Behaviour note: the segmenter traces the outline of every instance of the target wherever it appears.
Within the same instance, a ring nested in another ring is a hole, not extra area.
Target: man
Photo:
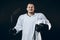
[[[39,32],[35,30],[36,26],[36,24],[40,25],[41,23],[49,25],[48,26],[50,31],[51,26],[50,22],[48,20],[44,15],[45,14],[39,13],[34,13],[35,9],[35,7],[33,3],[28,3],[27,7],[26,10],[27,8],[27,13],[20,16],[19,17],[16,25],[13,29],[13,30],[16,29],[16,33],[17,33],[22,30],[22,40],[42,40],[40,32]]]

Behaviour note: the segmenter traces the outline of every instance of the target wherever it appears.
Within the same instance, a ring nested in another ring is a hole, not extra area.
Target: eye
[[[29,8],[30,8],[30,7],[29,6]]]
[[[33,8],[32,6],[31,8]]]

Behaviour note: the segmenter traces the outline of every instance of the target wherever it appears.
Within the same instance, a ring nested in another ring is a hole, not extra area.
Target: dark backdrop
[[[35,12],[41,12],[45,14],[46,16],[50,21],[52,25],[52,27],[48,34],[47,40],[60,40],[60,24],[59,26],[60,22],[59,19],[60,21],[60,2],[59,4],[60,1],[58,0],[18,0],[20,1],[16,0],[0,0],[0,40],[9,40],[10,36],[9,38],[9,29],[14,27],[16,24],[17,20],[19,16],[19,15],[27,13],[26,12],[26,5],[27,3],[32,1],[33,2],[35,3],[36,8]],[[21,35],[20,33],[20,35],[19,38]],[[12,39],[11,38],[11,40],[12,40]]]

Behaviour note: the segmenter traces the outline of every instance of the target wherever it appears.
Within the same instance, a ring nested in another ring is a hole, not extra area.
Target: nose
[[[29,8],[32,9],[32,7]]]
[[[34,9],[32,8],[34,7],[30,7],[30,10]]]

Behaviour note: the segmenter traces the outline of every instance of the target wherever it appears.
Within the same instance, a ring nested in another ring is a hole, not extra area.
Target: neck
[[[35,14],[33,13],[28,13],[27,12],[28,16],[33,16]]]

